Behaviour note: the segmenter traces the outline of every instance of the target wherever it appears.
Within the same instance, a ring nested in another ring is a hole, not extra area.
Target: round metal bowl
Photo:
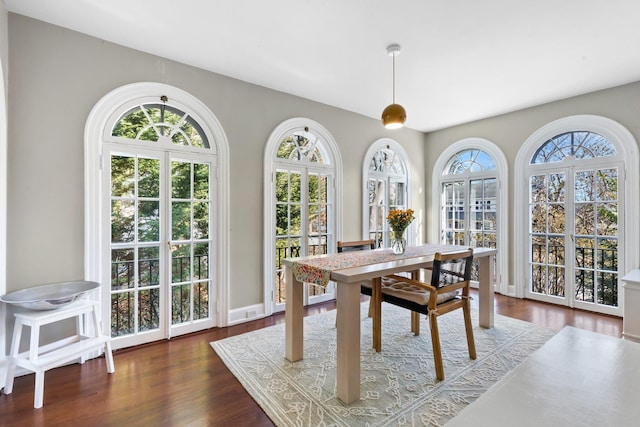
[[[32,310],[50,310],[63,307],[79,299],[86,293],[99,287],[99,283],[91,281],[77,281],[73,282],[69,282],[50,284],[28,288],[8,293],[0,297],[0,301],[15,305]]]

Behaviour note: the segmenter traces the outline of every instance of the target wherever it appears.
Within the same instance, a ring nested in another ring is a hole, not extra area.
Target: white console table
[[[640,342],[640,270],[636,269],[631,271],[621,279],[624,283],[623,327],[623,338],[635,341]]]
[[[110,337],[102,334],[98,314],[98,301],[80,300],[65,307],[53,310],[20,312],[15,314],[15,324],[8,364],[5,394],[12,393],[16,366],[35,372],[34,408],[41,408],[43,404],[44,380],[45,371],[76,359],[83,363],[88,353],[104,348],[107,370],[110,374],[114,372],[114,366],[111,348]],[[43,346],[39,345],[40,326],[74,317],[76,318],[76,335],[71,336]],[[19,350],[23,326],[30,326],[30,340],[29,351],[20,354]],[[92,334],[87,334],[83,318],[84,314],[89,317],[92,324]]]

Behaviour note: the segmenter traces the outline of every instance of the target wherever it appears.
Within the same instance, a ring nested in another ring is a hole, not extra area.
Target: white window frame
[[[528,220],[529,193],[527,180],[531,173],[530,160],[538,148],[548,140],[562,133],[573,131],[590,131],[601,135],[615,146],[624,162],[624,168],[620,173],[620,179],[624,180],[624,228],[621,232],[625,237],[619,252],[624,254],[619,261],[619,280],[631,269],[637,266],[640,252],[640,227],[637,221],[632,220],[640,210],[640,200],[638,196],[640,190],[639,153],[637,143],[628,129],[611,119],[594,115],[575,115],[559,119],[542,126],[525,141],[518,152],[515,163],[515,170],[520,171],[515,177],[515,195],[514,199],[515,209],[515,281],[518,285],[516,291],[516,296],[523,298],[526,293],[528,282],[527,274],[528,238],[529,225]],[[624,304],[624,293],[620,287],[618,306],[621,310]]]
[[[5,84],[2,61],[0,57],[0,273],[0,295],[6,294],[6,253],[7,231],[7,163],[7,118]],[[6,376],[6,304],[0,304],[0,388],[4,387]]]
[[[117,110],[134,100],[150,97],[157,100],[163,95],[176,102],[190,107],[201,119],[203,124],[211,133],[210,142],[212,151],[218,158],[215,210],[215,228],[217,232],[214,241],[217,265],[214,278],[216,294],[211,297],[215,304],[214,310],[216,326],[224,326],[228,325],[229,263],[229,220],[230,216],[229,203],[229,150],[227,138],[221,125],[208,107],[194,96],[178,88],[166,84],[151,82],[142,82],[122,86],[105,95],[93,108],[87,119],[84,136],[85,156],[85,247],[84,251],[85,261],[85,280],[101,281],[104,274],[102,265],[104,246],[102,239],[103,234],[102,177],[102,168],[103,136],[109,119]],[[110,335],[110,322],[103,321],[104,332]],[[102,299],[100,295],[95,298]]]
[[[264,177],[263,181],[264,205],[264,223],[263,232],[264,248],[263,269],[264,273],[263,288],[265,316],[273,314],[275,305],[274,297],[275,275],[275,237],[274,233],[275,215],[274,207],[276,202],[273,187],[276,172],[279,163],[276,155],[283,138],[300,129],[307,128],[310,133],[317,135],[322,140],[330,158],[324,160],[332,166],[335,202],[332,220],[328,220],[328,224],[334,224],[334,230],[328,233],[332,238],[327,241],[327,252],[332,254],[336,243],[336,236],[341,235],[342,223],[342,159],[337,143],[329,131],[320,124],[308,118],[297,117],[286,120],[277,126],[270,135],[265,146],[264,157]]]
[[[462,151],[472,149],[483,151],[492,158],[496,166],[495,175],[498,182],[496,208],[498,217],[496,235],[497,254],[496,259],[496,276],[495,291],[505,295],[515,296],[515,286],[509,284],[509,264],[508,213],[508,164],[504,153],[492,142],[482,138],[473,137],[460,140],[452,144],[444,150],[435,162],[432,174],[432,202],[434,219],[432,223],[431,237],[436,241],[440,243],[441,193],[441,187],[444,180],[443,171],[453,156]]]
[[[362,192],[363,198],[362,221],[362,239],[369,240],[369,195],[368,182],[371,176],[370,165],[374,155],[381,150],[387,148],[395,153],[402,164],[405,171],[404,181],[406,193],[405,198],[405,209],[409,209],[412,205],[411,172],[408,161],[409,157],[405,149],[395,140],[388,138],[382,138],[373,142],[368,149],[364,157],[362,169]],[[416,244],[421,240],[416,234],[417,228],[413,220],[407,229],[407,241],[410,246]],[[387,178],[391,175],[387,173],[375,173],[375,177],[386,176]],[[389,228],[387,221],[386,224],[387,236]],[[388,200],[385,200],[385,206],[389,205]]]

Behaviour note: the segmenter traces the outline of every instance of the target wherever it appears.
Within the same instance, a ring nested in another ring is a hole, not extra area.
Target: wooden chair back
[[[375,242],[372,238],[368,240],[352,241],[337,241],[337,253],[356,251],[365,250],[370,250],[375,249]]]

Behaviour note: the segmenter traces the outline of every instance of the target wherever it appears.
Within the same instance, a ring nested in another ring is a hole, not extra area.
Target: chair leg
[[[420,313],[413,311],[411,311],[411,330],[414,334],[416,336],[420,335]]]
[[[437,322],[437,315],[434,311],[430,311],[429,315],[433,352],[436,372],[436,376],[438,380],[444,380],[444,373],[443,360],[441,350],[438,327]]]
[[[463,308],[465,327],[467,339],[469,354],[469,358],[476,360],[476,351],[472,325],[471,318],[470,308],[470,304],[468,299],[466,299]]]

